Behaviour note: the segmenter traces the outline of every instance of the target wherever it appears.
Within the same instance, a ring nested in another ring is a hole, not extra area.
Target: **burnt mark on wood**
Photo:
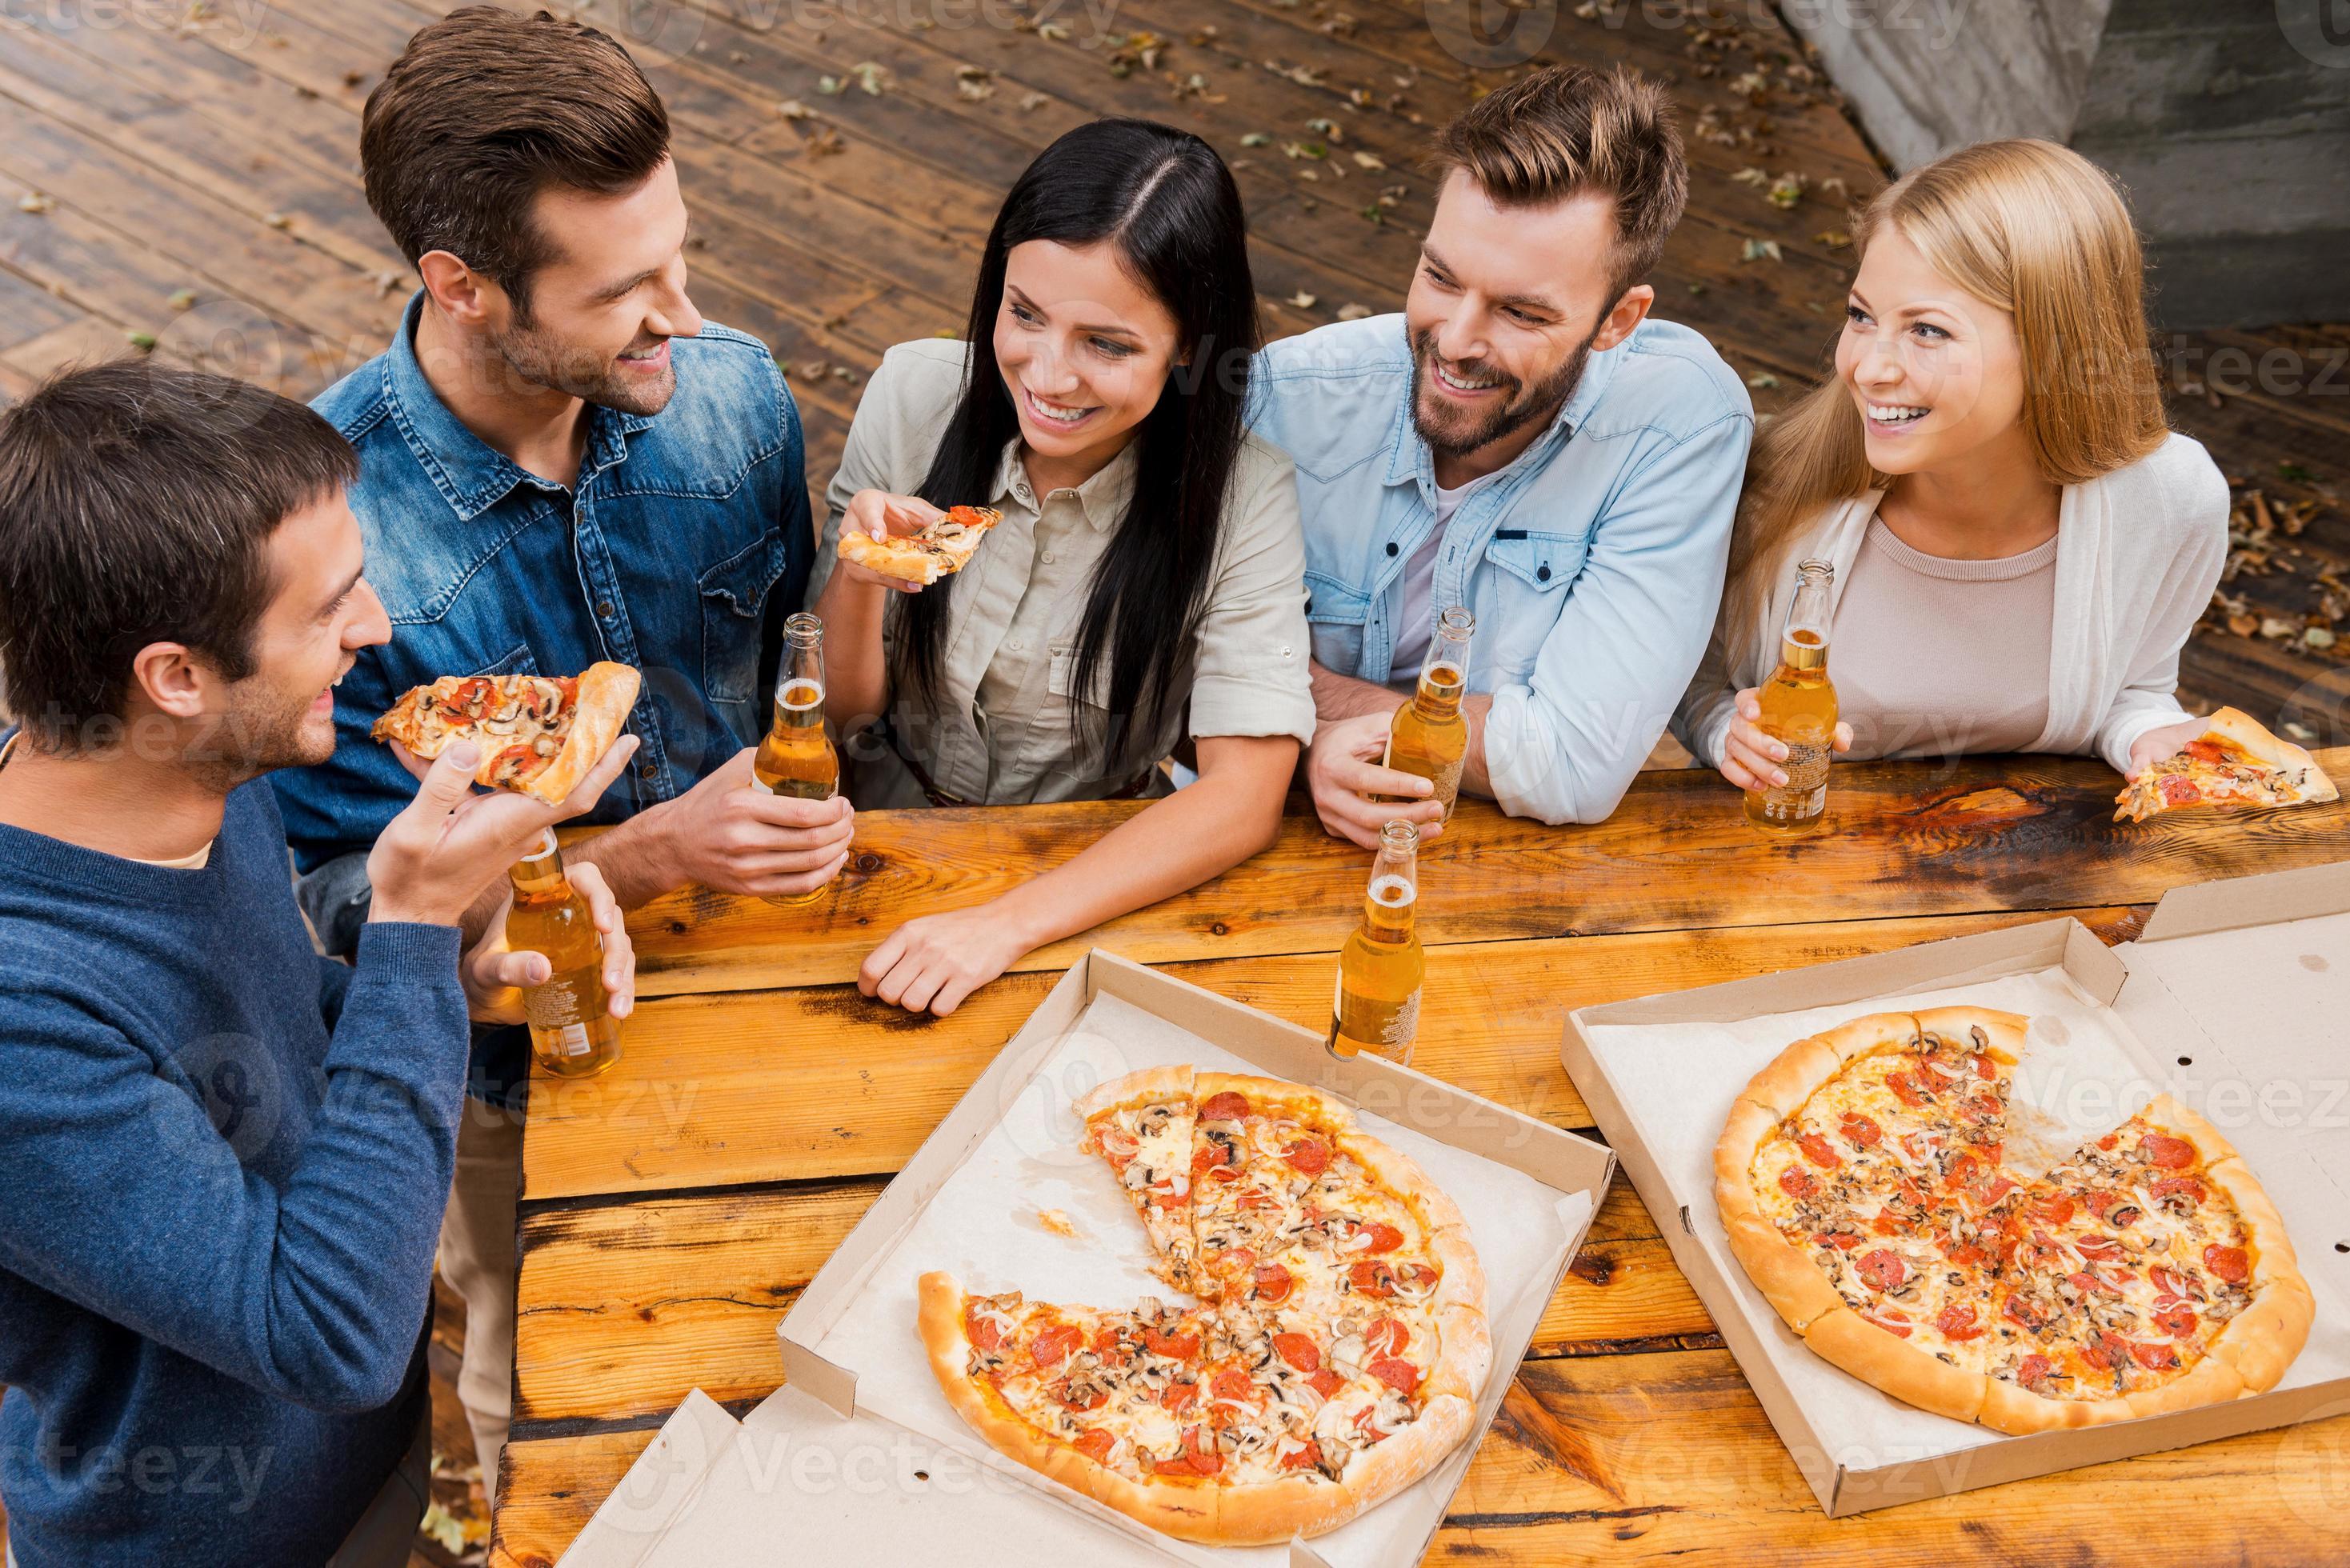
[[[1495,1428],[1553,1466],[1584,1480],[1618,1502],[1624,1501],[1624,1494],[1586,1435],[1549,1410],[1522,1384],[1513,1378],[1494,1422]]]

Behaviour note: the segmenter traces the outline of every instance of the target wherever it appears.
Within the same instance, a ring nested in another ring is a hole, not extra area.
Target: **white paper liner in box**
[[[947,1405],[920,1345],[915,1281],[924,1272],[944,1268],[978,1294],[1019,1290],[1033,1299],[1126,1309],[1145,1293],[1173,1303],[1183,1299],[1147,1272],[1148,1249],[1139,1220],[1100,1161],[1080,1154],[1074,1101],[1097,1085],[1145,1066],[1190,1063],[1202,1069],[1256,1072],[1246,1061],[1121,999],[1100,994],[1004,1105],[999,1121],[945,1180],[908,1229],[879,1252],[833,1325],[811,1348],[857,1374],[857,1406],[1014,1473],[1054,1501],[1097,1516],[1178,1562],[1278,1568],[1291,1560],[1287,1547],[1206,1548],[1156,1533],[1048,1481],[993,1451]],[[1488,1279],[1488,1312],[1498,1357],[1528,1341],[1591,1205],[1589,1194],[1562,1194],[1527,1175],[1362,1112],[1362,1128],[1412,1158],[1461,1209]],[[1471,1455],[1467,1443],[1428,1477],[1341,1529],[1314,1540],[1313,1548],[1333,1568],[1379,1568],[1415,1561]],[[1496,1407],[1512,1367],[1503,1364],[1488,1382],[1480,1416]],[[1065,1216],[1075,1236],[1058,1234],[1041,1215]]]
[[[2154,1061],[2123,1019],[2085,992],[2059,968],[1829,1006],[1762,1015],[1731,1023],[1610,1023],[1585,1021],[1584,1031],[1656,1163],[1689,1202],[1692,1231],[1757,1324],[1773,1366],[1844,1469],[1860,1469],[1952,1455],[2003,1438],[1997,1431],[1928,1412],[1897,1400],[1810,1353],[1771,1307],[1730,1251],[1713,1199],[1713,1150],[1734,1100],[1750,1078],[1789,1044],[1867,1012],[1966,1003],[2028,1014],[2033,1020],[2017,1079],[2010,1126],[2022,1130],[2012,1162],[2036,1173],[2063,1159],[2087,1137],[2108,1131],[2165,1088],[2147,1070]],[[2320,1286],[2318,1323],[2281,1386],[2294,1387],[2350,1376],[2350,1319]]]

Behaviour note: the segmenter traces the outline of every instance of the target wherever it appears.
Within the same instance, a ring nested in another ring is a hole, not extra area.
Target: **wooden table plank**
[[[2350,822],[2350,801],[2251,814],[2184,813],[2135,825],[2110,821],[2116,776],[2094,759],[2005,756],[1965,759],[1941,770],[1896,763],[1838,767],[1828,831],[1794,843],[1767,839],[1746,824],[1736,793],[1707,769],[1645,772],[1606,823],[1561,828],[1503,815],[1488,803],[1464,801],[1449,833],[1422,850],[1419,910],[1425,940],[1464,941],[1929,915],[2149,902],[2173,886],[2339,858]],[[1022,807],[860,813],[850,866],[819,903],[795,910],[695,888],[651,902],[631,918],[643,995],[848,983],[866,953],[906,918],[979,904],[1065,860],[1142,806],[1127,801]],[[1023,957],[1016,969],[1060,971],[1097,944],[1143,962],[1335,950],[1357,922],[1368,857],[1300,813],[1285,817],[1277,844],[1218,879]],[[2318,753],[2330,774],[2350,777],[2350,745]]]
[[[1427,1562],[1706,1562],[1796,1568],[1880,1568],[1904,1562],[1991,1565],[2152,1560],[2180,1563],[2286,1564],[2339,1561],[2342,1519],[2350,1508],[2350,1415],[1837,1519],[1825,1517],[1727,1353],[1701,1350],[1533,1362],[1523,1368],[1470,1469]],[[547,1568],[651,1438],[651,1429],[509,1443],[505,1452],[495,1568]]]
[[[826,1179],[896,1171],[1061,977],[1026,971],[994,981],[947,1019],[908,1014],[841,986],[669,998],[643,1003],[625,1027],[623,1063],[608,1075],[577,1083],[536,1077],[525,1155],[525,1198],[545,1199],[754,1181]],[[1565,1013],[1574,1007],[1680,989],[1974,932],[2046,917],[2028,911],[1431,947],[1417,1066],[1541,1121],[1580,1128],[1591,1120],[1559,1063]],[[1327,1027],[1333,958],[1317,954],[1165,963],[1167,972],[1317,1031]],[[2112,907],[2077,912],[2110,941],[2136,933],[2137,912]]]
[[[838,1186],[733,1189],[701,1196],[525,1213],[521,1230],[515,1431],[525,1437],[603,1428],[666,1414],[695,1386],[722,1401],[762,1398],[783,1381],[775,1328],[810,1279],[887,1185],[879,1179]],[[1588,1240],[1535,1331],[1529,1355],[1601,1355],[1714,1332],[1711,1321],[1675,1267],[1655,1223],[1627,1182],[1616,1182],[1604,1201]],[[1031,1211],[1015,1217],[1044,1245],[1119,1249],[1135,1262],[1136,1293],[1165,1293],[1144,1274],[1140,1232],[1053,1240]]]

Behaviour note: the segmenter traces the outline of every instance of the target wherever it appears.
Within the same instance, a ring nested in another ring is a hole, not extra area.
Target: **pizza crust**
[[[1879,1049],[1908,1046],[1915,1041],[1918,1033],[1918,1015],[1908,1012],[1882,1012],[1854,1019],[1815,1038],[1835,1056],[1835,1064],[1813,1085],[1814,1088],[1856,1058]],[[1787,1107],[1791,1111],[1802,1103]]]
[[[1192,1096],[1194,1074],[1191,1064],[1146,1067],[1104,1083],[1077,1100],[1073,1107],[1080,1119],[1088,1123],[1107,1112]]]
[[[1841,1068],[1844,1059],[1836,1047],[1823,1037],[1814,1036],[1794,1042],[1754,1075],[1741,1092],[1741,1098],[1770,1111],[1773,1122],[1794,1113],[1819,1086]]]
[[[2124,1399],[2078,1401],[2049,1399],[2012,1383],[1986,1376],[1984,1399],[1977,1418],[1979,1424],[2009,1435],[2022,1436],[2054,1430],[2064,1430],[2133,1418],[2136,1413]]]
[[[2241,748],[2256,761],[2287,776],[2278,781],[2296,803],[2331,801],[2339,797],[2335,787],[2308,751],[2279,737],[2239,709],[2225,706],[2211,715],[2205,734],[2220,738]]]
[[[1730,1248],[1750,1278],[1792,1330],[1802,1335],[1820,1318],[1847,1308],[1833,1283],[1808,1255],[1790,1242],[1769,1220],[1751,1210],[1729,1221],[1727,1235]]]
[[[1973,1046],[1975,1032],[1981,1031],[1985,1047],[1995,1059],[2012,1066],[2019,1063],[2024,1047],[2029,1018],[2016,1013],[1971,1006],[1948,1006],[1922,1011],[1915,1015],[1917,1034],[1935,1036],[1963,1046]]]
[[[571,724],[565,744],[546,766],[522,786],[522,792],[548,804],[561,804],[610,750],[627,722],[640,684],[639,671],[629,666],[600,660],[580,675]],[[484,772],[494,764],[494,757],[484,755]],[[477,773],[477,782],[488,782]]]
[[[2121,1399],[2134,1417],[2157,1415],[2235,1399],[2247,1392],[2244,1381],[2231,1363],[2217,1355],[2208,1354],[2183,1376],[2158,1387],[2129,1392]]]
[[[2152,1101],[2139,1116],[2152,1127],[2193,1144],[2199,1162],[2207,1168],[2239,1158],[2235,1149],[2212,1124],[2198,1114],[2164,1094]],[[2265,1208],[2267,1200],[2244,1170],[2243,1180],[2234,1184],[2238,1188],[2249,1186],[2250,1193]],[[2224,1188],[2233,1199],[2236,1188]],[[2292,1251],[2287,1242],[2286,1252],[2289,1259]],[[2282,1238],[2281,1225],[2276,1233]]]
[[[1052,1443],[1000,1402],[985,1385],[973,1379],[968,1372],[972,1347],[965,1326],[968,1294],[951,1273],[935,1270],[919,1276],[918,1290],[920,1332],[936,1380],[955,1412],[997,1450],[1063,1485],[1081,1492],[1088,1491],[1087,1471],[1104,1469],[1069,1447]]]
[[[1969,1423],[1974,1423],[1985,1402],[1988,1380],[1981,1374],[1962,1371],[1866,1321],[1847,1307],[1815,1317],[1803,1332],[1805,1345],[1830,1363],[1916,1407]]]

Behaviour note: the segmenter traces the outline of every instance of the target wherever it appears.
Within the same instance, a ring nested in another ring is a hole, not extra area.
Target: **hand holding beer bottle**
[[[1469,649],[1476,621],[1471,610],[1455,606],[1444,610],[1424,659],[1414,700],[1394,712],[1383,766],[1430,780],[1447,824],[1455,805],[1469,742],[1468,724],[1461,711],[1469,669]]]
[[[785,622],[785,657],[775,694],[771,729],[760,743],[753,763],[754,786],[775,795],[816,801],[830,800],[837,794],[839,775],[838,755],[825,729],[824,627],[819,618],[803,611]],[[823,896],[821,885],[799,895],[768,897],[765,901],[782,908],[803,907]]]
[[[1833,567],[1824,561],[1807,560],[1799,566],[1796,590],[1786,618],[1780,664],[1762,688],[1739,695],[1739,713],[1726,743],[1723,774],[1746,791],[1745,810],[1751,823],[1769,834],[1791,836],[1814,831],[1825,819],[1830,755],[1850,746],[1850,730],[1838,722],[1837,698],[1826,667]]]
[[[504,943],[509,950],[543,954],[549,971],[545,981],[521,988],[535,1059],[546,1070],[563,1077],[590,1077],[620,1060],[619,1016],[629,1011],[629,998],[608,998],[608,940],[626,948],[625,932],[599,930],[597,913],[567,875],[556,836],[551,830],[509,870],[513,900],[505,917]],[[591,867],[583,867],[577,875],[585,881]]]

